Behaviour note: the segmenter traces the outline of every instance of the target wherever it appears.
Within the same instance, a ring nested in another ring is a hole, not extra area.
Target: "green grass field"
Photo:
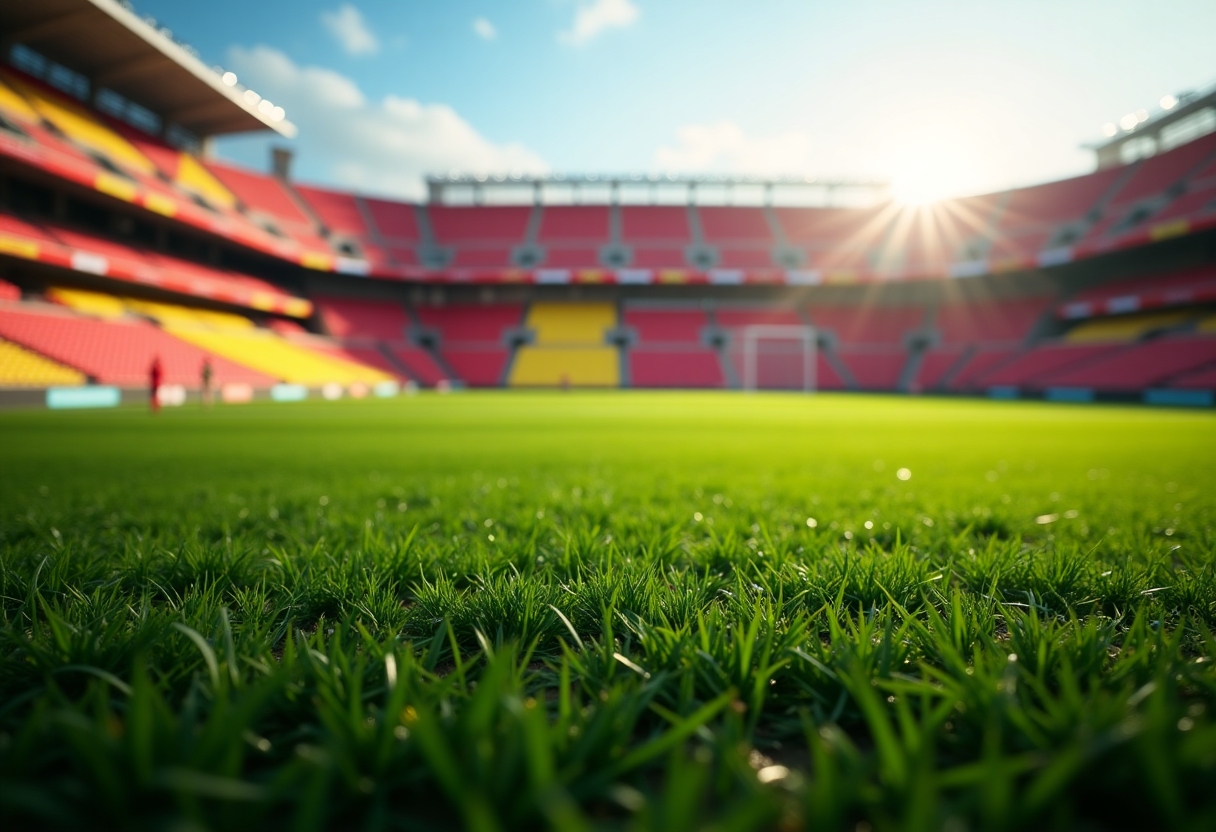
[[[493,394],[164,411],[0,413],[0,822],[5,829],[289,830],[893,829],[1216,829],[1216,418],[1208,412],[891,398],[716,394]]]

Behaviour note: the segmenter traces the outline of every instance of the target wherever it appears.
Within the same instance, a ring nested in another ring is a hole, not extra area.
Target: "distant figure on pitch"
[[[202,403],[205,408],[210,408],[212,404],[213,396],[212,390],[213,370],[209,355],[204,357],[200,372],[201,378],[201,397]]]
[[[161,386],[163,377],[163,370],[159,356],[155,356],[149,369],[150,397],[150,402],[151,412],[155,414],[159,411],[159,390]]]

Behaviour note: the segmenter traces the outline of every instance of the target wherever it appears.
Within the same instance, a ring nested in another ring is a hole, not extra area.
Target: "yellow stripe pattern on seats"
[[[618,349],[606,344],[606,333],[617,324],[616,307],[610,303],[534,303],[529,310],[526,325],[534,332],[534,344],[518,348],[511,370],[509,381],[510,386],[533,387],[578,386],[615,387],[620,385],[620,357]]]
[[[1149,313],[1096,319],[1084,322],[1071,329],[1065,336],[1065,341],[1072,343],[1083,343],[1109,341],[1114,342],[1130,342],[1153,330],[1178,324],[1194,316],[1194,312],[1179,311],[1175,312]]]
[[[146,317],[152,318],[164,326],[199,327],[223,330],[249,330],[254,328],[253,321],[238,314],[186,307],[156,302],[127,298],[122,300],[127,309]]]
[[[22,94],[37,113],[74,141],[104,154],[113,161],[148,175],[154,174],[156,168],[151,161],[125,139],[95,118],[85,109],[63,98],[44,93],[32,86],[10,78],[8,82],[14,89]]]
[[[179,160],[179,164],[175,180],[176,184],[185,189],[195,193],[214,204],[230,209],[235,207],[236,197],[196,160],[190,155],[182,153]]]
[[[47,297],[55,302],[79,312],[96,317],[109,319],[123,317],[128,312],[121,298],[110,295],[83,290],[54,287],[46,291]]]
[[[542,303],[534,303],[528,311],[526,326],[535,332],[535,346],[570,346],[574,345],[601,346],[605,344],[605,332],[616,325],[616,309],[612,303]]]
[[[6,84],[3,78],[0,78],[0,112],[19,121],[35,122],[39,120],[36,112],[31,108],[29,104],[21,95]]]
[[[13,343],[0,340],[0,387],[40,387],[56,385],[84,385],[87,380],[86,376],[76,370],[58,363]]]
[[[1216,333],[1216,315],[1208,315],[1199,321],[1196,327],[1196,331],[1207,333]]]
[[[257,328],[252,320],[238,314],[56,287],[48,290],[47,295],[59,303],[89,315],[110,319],[133,313],[156,321],[163,330],[177,338],[269,376],[293,383],[318,386],[333,382],[348,384],[357,382],[370,383],[394,380],[392,376],[377,369],[310,349],[305,345],[293,343],[270,331]]]
[[[379,370],[312,351],[264,330],[252,330],[243,333],[231,331],[226,332],[178,325],[165,325],[166,332],[205,350],[286,382],[317,386],[332,382],[347,384],[357,382],[372,383],[394,380],[391,376]]]

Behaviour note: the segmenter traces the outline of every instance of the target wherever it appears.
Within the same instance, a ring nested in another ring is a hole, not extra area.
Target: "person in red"
[[[150,405],[152,413],[158,413],[160,405],[158,393],[162,382],[163,374],[162,366],[159,356],[155,356],[149,369],[150,397]]]

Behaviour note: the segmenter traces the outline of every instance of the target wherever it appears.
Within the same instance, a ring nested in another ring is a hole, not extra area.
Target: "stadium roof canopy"
[[[221,76],[173,38],[117,0],[0,0],[0,43],[6,50],[19,43],[89,78],[95,89],[105,87],[201,137],[269,128],[289,138],[295,135],[296,127],[279,114],[259,109],[261,99],[238,85],[227,85]]]

